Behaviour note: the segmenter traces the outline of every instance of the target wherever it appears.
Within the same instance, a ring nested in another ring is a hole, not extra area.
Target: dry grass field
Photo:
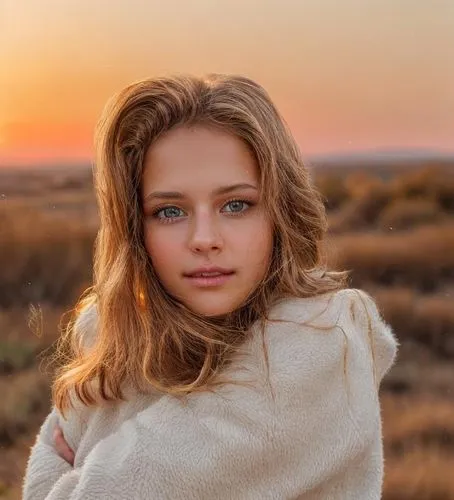
[[[376,299],[385,318],[393,327],[401,343],[398,361],[383,382],[380,395],[382,400],[385,454],[384,500],[450,500],[454,499],[454,289],[454,163],[413,166],[389,165],[385,168],[315,168],[314,177],[325,198],[331,226],[326,246],[327,258],[335,268],[351,270],[351,286],[367,289]],[[70,309],[81,292],[91,284],[91,256],[98,221],[89,170],[60,168],[52,171],[0,171],[0,395],[0,499],[20,499],[20,486],[28,453],[42,420],[49,410],[52,368],[45,363],[58,333],[62,314]],[[29,307],[34,307],[43,322],[39,325],[28,325]]]

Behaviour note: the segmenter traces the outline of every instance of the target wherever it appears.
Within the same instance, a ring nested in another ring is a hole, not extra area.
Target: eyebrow
[[[155,191],[147,195],[144,199],[144,203],[149,202],[154,199],[183,199],[184,197],[183,193],[174,191]],[[220,195],[227,194],[233,191],[241,189],[250,189],[259,190],[256,186],[249,184],[245,183],[233,184],[235,185],[225,186],[221,187],[213,191],[213,195]]]

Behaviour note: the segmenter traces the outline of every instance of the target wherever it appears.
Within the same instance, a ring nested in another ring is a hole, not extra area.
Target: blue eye
[[[177,207],[171,206],[169,207],[165,207],[160,209],[156,211],[153,215],[159,219],[173,219],[179,217],[182,211],[182,210]]]
[[[243,200],[233,200],[229,202],[224,206],[226,207],[230,206],[230,210],[227,210],[227,212],[234,213],[238,213],[243,212],[246,208],[250,206],[250,203]],[[245,208],[243,207],[248,206]]]

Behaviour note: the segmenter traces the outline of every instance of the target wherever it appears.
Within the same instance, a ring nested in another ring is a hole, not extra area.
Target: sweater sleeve
[[[375,302],[369,294],[362,290],[356,289],[351,289],[347,291],[349,298],[349,311],[354,324],[357,330],[357,335],[365,339],[369,347],[374,373],[376,387],[379,388],[382,380],[396,361],[398,351],[400,344],[390,325],[386,323]]]
[[[33,446],[28,460],[23,483],[23,500],[38,500],[45,499],[53,486],[62,475],[72,470],[72,466],[57,454],[53,444],[53,431],[58,422],[59,418],[58,411],[54,408],[47,417],[42,425],[39,433]]]
[[[343,324],[352,352],[347,367],[352,383],[352,400],[348,400],[343,378],[344,370],[343,338],[338,328],[311,330],[297,324],[298,316],[291,308],[284,308],[284,313],[293,321],[268,327],[269,359],[275,396],[272,402],[263,392],[246,386],[236,386],[229,392],[225,387],[217,392],[192,395],[185,404],[172,396],[163,396],[154,404],[122,423],[118,430],[97,443],[80,467],[61,476],[47,496],[47,500],[117,500],[129,498],[213,499],[300,498],[306,500],[357,498],[375,500],[380,499],[381,487],[380,423],[379,408],[371,375],[364,376],[370,365],[366,354],[364,338],[371,314],[373,334],[376,340],[379,370],[381,375],[389,368],[392,358],[394,339],[382,323],[369,299],[363,296],[368,308],[364,315],[358,307],[363,301],[354,301],[353,321]],[[342,295],[341,305],[332,314],[333,319],[340,310],[344,313],[348,304]],[[369,460],[374,462],[363,471],[362,466]],[[248,373],[253,375],[256,367],[249,366]],[[349,292],[348,298],[359,297],[355,292]]]

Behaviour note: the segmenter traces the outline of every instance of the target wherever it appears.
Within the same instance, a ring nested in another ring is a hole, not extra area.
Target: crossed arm
[[[340,407],[325,408],[331,417],[327,420],[315,419],[299,422],[295,419],[282,425],[275,421],[257,425],[251,429],[240,416],[237,422],[228,416],[224,422],[219,414],[211,421],[201,422],[189,413],[179,414],[178,408],[171,403],[169,408],[151,408],[124,422],[117,431],[95,445],[81,466],[74,468],[59,455],[55,448],[47,447],[35,456],[34,465],[39,466],[51,459],[58,469],[52,476],[45,478],[45,485],[35,482],[24,495],[24,499],[70,500],[92,500],[138,498],[208,499],[213,498],[271,498],[270,493],[276,485],[290,489],[284,497],[291,498],[301,491],[301,483],[295,484],[294,477],[302,479],[309,491],[345,470],[354,458],[364,452],[366,444],[362,442],[352,422],[339,418]],[[294,437],[283,429],[289,424],[296,429],[305,422],[307,430]],[[303,442],[315,434],[318,440]],[[355,449],[355,457],[350,454]],[[173,425],[167,425],[170,419]]]
[[[289,377],[280,382],[281,411],[275,413],[263,404],[262,395],[241,387],[234,388],[233,399],[215,397],[211,394],[200,395],[187,407],[174,398],[165,397],[121,424],[116,431],[96,443],[79,467],[70,465],[71,451],[59,435],[54,436],[59,416],[54,410],[45,421],[29,461],[24,490],[24,500],[122,500],[129,498],[207,499],[212,498],[269,498],[277,484],[281,488],[276,497],[294,498],[302,493],[317,490],[348,471],[353,465],[362,462],[376,436],[370,433],[363,435],[355,420],[355,404],[351,414],[342,385],[343,356],[333,359],[328,367],[314,363],[313,356],[319,351],[315,345],[313,351],[294,358],[285,356],[284,363],[293,358],[300,369],[312,368],[295,379],[294,367],[289,367]],[[356,407],[364,416],[365,408],[379,423],[377,400],[374,396],[366,406]],[[361,393],[374,390],[372,386],[361,388]],[[356,380],[364,379],[364,373],[356,373]],[[290,356],[294,346],[288,346]]]

